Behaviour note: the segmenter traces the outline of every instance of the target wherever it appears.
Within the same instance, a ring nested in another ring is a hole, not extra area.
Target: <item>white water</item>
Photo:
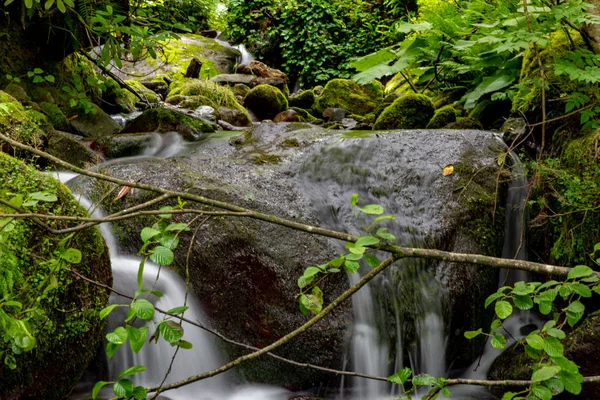
[[[109,370],[109,380],[117,380],[121,371],[134,365],[145,365],[148,371],[135,375],[134,384],[149,387],[158,386],[165,378],[165,384],[176,382],[217,368],[226,363],[216,350],[217,344],[211,334],[183,321],[184,339],[194,344],[191,350],[180,349],[174,359],[169,375],[167,372],[176,349],[162,339],[156,344],[148,342],[138,354],[132,352],[127,343],[121,347],[108,362]],[[293,394],[285,389],[263,385],[234,385],[226,373],[176,389],[161,393],[161,399],[180,400],[286,400]],[[193,294],[186,295],[186,287],[181,277],[166,267],[162,267],[146,261],[143,275],[144,287],[162,292],[164,296],[160,298],[153,296],[148,298],[156,307],[166,311],[174,307],[186,304],[190,308],[184,313],[185,318],[207,326],[207,321]],[[137,289],[137,272],[141,261],[140,257],[121,255],[110,225],[106,223],[100,225],[101,232],[109,249],[113,274],[113,290],[132,296]],[[114,310],[109,317],[107,331],[112,331],[115,327],[123,325],[125,307]],[[145,322],[151,336],[164,315],[156,311],[152,321]],[[59,180],[65,183],[78,174],[61,172],[55,174]],[[112,293],[110,303],[126,304],[131,301]],[[96,209],[87,199],[81,198],[80,203],[90,211]],[[81,399],[89,397],[90,392],[71,395],[69,399]],[[110,386],[106,386],[100,394],[102,396],[111,396]],[[102,218],[102,214],[98,209],[91,214],[96,218]]]

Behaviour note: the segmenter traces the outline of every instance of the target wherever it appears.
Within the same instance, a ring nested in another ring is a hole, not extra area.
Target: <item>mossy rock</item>
[[[56,130],[52,130],[47,135],[47,141],[45,147],[46,152],[64,161],[81,168],[87,168],[98,163],[100,161],[100,157],[69,133],[63,132]]]
[[[449,124],[444,127],[447,129],[470,130],[484,130],[483,125],[478,121],[468,117],[464,117],[466,118],[461,118],[456,121]]]
[[[105,81],[106,88],[102,93],[102,107],[108,114],[129,113],[136,111],[136,103],[140,100],[127,90],[122,88],[113,78],[107,78]]]
[[[46,133],[54,129],[53,125],[49,122],[49,118],[41,112],[37,111],[33,109],[27,109],[26,114],[29,120],[36,125],[43,131]]]
[[[142,133],[138,134],[120,134],[102,138],[96,141],[95,144],[100,151],[109,159],[121,158],[135,156],[142,154],[152,143],[156,134]]]
[[[99,313],[108,303],[109,291],[81,279],[67,271],[67,267],[76,269],[79,274],[105,285],[112,285],[109,254],[98,228],[94,227],[80,231],[67,242],[67,247],[79,250],[82,257],[80,262],[72,266],[64,263],[50,276],[60,248],[59,242],[63,237],[50,234],[39,227],[33,220],[22,219],[11,222],[10,234],[3,236],[3,252],[10,248],[15,257],[11,259],[4,256],[0,259],[0,279],[5,282],[5,274],[12,273],[14,284],[9,298],[29,306],[33,305],[40,311],[26,322],[37,346],[31,351],[15,356],[16,369],[10,369],[4,362],[0,364],[0,393],[7,398],[58,400],[64,398],[78,381],[89,362],[94,358],[97,348],[103,341],[105,324],[99,317]],[[0,153],[0,198],[9,201],[19,194],[25,198],[33,192],[49,192],[57,196],[56,202],[39,202],[34,210],[39,213],[59,215],[88,216],[87,210],[82,207],[65,186],[53,178],[40,172],[9,156]],[[74,224],[58,221],[45,221],[54,229],[66,228]],[[0,352],[12,355],[11,344],[4,341],[0,343]],[[0,212],[14,211],[0,205]],[[47,287],[56,278],[56,288]],[[11,313],[13,309],[4,306],[3,311]]]
[[[212,108],[213,101],[207,97],[202,95],[196,95],[192,96],[186,96],[177,104],[184,108],[195,109],[201,106],[211,106]]]
[[[295,111],[300,118],[302,122],[306,122],[310,123],[315,121],[317,118],[313,116],[310,112],[304,109],[297,107],[291,107],[291,109]]]
[[[425,128],[434,114],[435,109],[429,97],[418,94],[408,94],[397,99],[389,106],[385,109],[377,119],[373,128],[374,130],[397,129],[412,129]]]
[[[61,131],[66,132],[70,132],[72,129],[70,122],[66,117],[62,111],[56,104],[47,102],[43,102],[39,104],[43,111],[48,115],[49,121],[55,129]]]
[[[135,90],[142,98],[147,100],[151,104],[159,104],[160,98],[157,93],[149,89],[140,82],[136,80],[126,80],[125,83]],[[140,99],[128,90],[125,90],[126,95],[129,99],[130,102],[136,103],[140,101]]]
[[[5,92],[13,97],[18,101],[22,103],[25,103],[31,100],[25,89],[20,85],[16,83],[10,83],[4,90]]]
[[[378,105],[383,99],[383,88],[382,84],[376,81],[366,85],[361,85],[352,80],[344,79],[333,79],[326,84],[321,93],[316,99],[313,108],[316,115],[321,115],[326,108],[342,108],[346,110],[351,114],[356,114],[363,115],[375,110]]]
[[[250,87],[244,84],[235,84],[232,89],[233,92],[236,96],[240,96],[244,98],[250,91],[251,89]]]
[[[293,95],[289,99],[289,106],[294,107],[305,109],[310,109],[313,105],[315,101],[315,93],[311,90],[305,90]]]
[[[94,104],[91,112],[81,114],[70,122],[76,132],[82,136],[89,138],[98,138],[118,133],[121,129],[118,123],[112,119],[110,115],[103,111],[101,108]]]
[[[442,128],[451,123],[456,121],[456,111],[453,106],[445,106],[435,111],[434,115],[427,125],[427,129],[438,129]]]
[[[154,132],[163,133],[175,131],[181,134],[185,140],[192,141],[198,140],[204,138],[206,133],[214,132],[214,128],[208,123],[191,117],[175,110],[163,108],[153,108],[145,111],[136,119],[128,123],[121,133],[137,133]]]
[[[0,90],[0,131],[6,134],[13,139],[36,148],[41,148],[45,139],[45,132],[41,130],[35,122],[30,119],[31,114],[27,112],[23,106],[13,97]],[[32,158],[30,153],[11,148],[8,144],[4,145],[0,141],[0,150],[6,152],[10,153],[21,158]]]
[[[238,110],[247,114],[247,110],[238,102],[232,90],[226,86],[222,86],[217,83],[206,80],[185,78],[177,80],[171,83],[166,101],[167,103],[183,105],[183,101],[188,97],[195,96],[203,96],[203,98],[197,98],[197,100],[202,100],[202,104],[197,105],[197,102],[187,104],[197,106],[189,108],[195,108],[200,105],[207,105],[217,109],[221,107]],[[186,96],[186,98],[182,98],[178,96]]]
[[[288,107],[288,102],[283,93],[275,87],[268,85],[258,85],[248,93],[245,99],[245,105],[261,120],[274,118],[278,113],[287,109]]]

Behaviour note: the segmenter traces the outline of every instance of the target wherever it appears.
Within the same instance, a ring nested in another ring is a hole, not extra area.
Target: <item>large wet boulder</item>
[[[63,399],[77,382],[88,364],[93,358],[99,345],[103,344],[104,324],[98,312],[108,304],[108,290],[79,278],[70,269],[96,282],[111,285],[111,271],[108,251],[97,227],[85,229],[61,244],[64,235],[53,235],[28,218],[2,222],[0,272],[4,299],[9,299],[38,311],[22,314],[18,308],[3,301],[3,315],[17,315],[23,325],[3,326],[3,340],[0,345],[3,361],[0,365],[0,392],[3,399],[41,399],[54,400]],[[42,198],[51,200],[50,194],[56,196],[56,201],[38,201],[36,206],[21,205],[42,214],[88,216],[87,212],[77,201],[66,187],[50,176],[42,173],[0,152],[0,198],[17,204],[35,193],[46,193]],[[61,221],[45,221],[55,230],[80,224]],[[81,255],[81,261],[71,257],[74,251],[67,248],[77,249]],[[0,206],[0,213],[15,212],[5,206]],[[20,330],[19,326],[28,327],[30,337]],[[29,350],[20,354],[16,350]]]
[[[497,155],[504,147],[490,132],[471,131],[467,135],[452,131],[390,131],[353,138],[301,123],[259,124],[230,142],[228,138],[209,138],[179,157],[166,160],[145,160],[104,166],[102,170],[112,176],[127,179],[132,176],[141,176],[143,182],[200,195],[299,221],[357,234],[363,233],[352,211],[350,200],[353,193],[359,193],[360,204],[380,203],[397,220],[378,223],[397,236],[402,244],[434,247],[445,250],[498,256],[501,250],[504,221],[503,204],[505,184],[500,183],[496,201]],[[297,281],[304,267],[322,264],[331,257],[347,251],[343,242],[327,240],[248,218],[212,218],[201,226],[191,247],[189,269],[192,285],[217,329],[238,340],[261,348],[305,322],[296,305]],[[376,316],[381,339],[387,343],[397,343],[397,326],[401,327],[403,349],[393,349],[384,360],[393,369],[395,354],[403,354],[407,364],[409,351],[419,344],[419,329],[426,314],[431,313],[440,320],[441,335],[448,331],[449,361],[457,368],[464,367],[476,358],[483,343],[464,339],[464,330],[475,330],[489,322],[492,315],[481,306],[486,297],[497,288],[497,270],[465,265],[405,261],[369,284],[377,307],[366,313]],[[348,327],[352,326],[349,303],[331,317],[277,353],[298,361],[339,368],[347,344]],[[330,377],[319,372],[302,370],[266,358],[241,366],[243,375],[251,381],[305,388],[327,383]],[[142,244],[138,233],[150,220],[115,222],[116,235],[127,252],[136,252]],[[103,206],[109,211],[132,206],[156,195],[136,190],[118,203],[105,201]],[[323,285],[326,304],[348,286],[344,276],[333,275]],[[104,184],[93,187],[81,185],[92,198],[99,200],[113,185]],[[180,251],[175,262],[180,272],[185,270],[186,251]],[[441,168],[449,163],[455,166],[455,173],[446,177]],[[188,249],[192,232],[182,235],[182,247]],[[240,350],[226,346],[232,357],[241,354]]]
[[[91,110],[87,113],[83,113],[71,120],[71,124],[75,132],[76,133],[87,138],[98,138],[118,133],[121,129],[118,123],[113,120],[110,116],[99,107],[93,104]]]
[[[326,84],[322,91],[316,98],[313,108],[315,115],[320,116],[326,108],[344,108],[352,114],[360,115],[364,115],[374,111],[383,99],[383,87],[379,82],[375,81],[366,85],[360,85],[352,80],[342,79],[333,79]]]
[[[135,133],[156,132],[160,133],[173,132],[179,132],[187,141],[194,141],[203,138],[207,133],[214,132],[212,125],[202,120],[193,118],[176,110],[165,108],[153,108],[145,111],[138,117],[127,124],[121,133]]]
[[[271,119],[281,112],[287,110],[288,106],[288,102],[285,96],[278,88],[265,84],[254,87],[246,96],[244,102],[246,107],[252,111],[259,119]]]

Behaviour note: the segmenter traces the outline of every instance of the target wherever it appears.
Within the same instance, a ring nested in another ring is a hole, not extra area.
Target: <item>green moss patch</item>
[[[320,116],[326,108],[342,108],[348,111],[352,114],[364,115],[375,110],[377,106],[383,99],[383,86],[377,81],[367,85],[361,85],[351,80],[343,79],[333,79],[327,83],[320,95],[316,99],[313,108],[315,114]]]
[[[288,106],[288,102],[284,94],[278,89],[272,86],[263,84],[255,87],[246,95],[245,102],[246,106],[255,113],[257,117],[263,120],[266,119],[273,119],[279,112],[287,110]]]
[[[427,129],[439,129],[444,127],[449,124],[456,121],[456,112],[453,106],[444,106],[436,111],[434,115],[427,125]]]
[[[132,133],[155,132],[163,133],[174,131],[179,133],[183,136],[185,140],[192,141],[198,140],[204,137],[206,133],[214,132],[214,128],[206,122],[191,117],[175,110],[162,108],[153,108],[145,111],[137,118],[126,126],[122,133]]]
[[[408,94],[397,99],[381,113],[374,125],[374,130],[397,129],[412,129],[425,128],[434,114],[434,107],[432,102],[427,96],[416,94]]]

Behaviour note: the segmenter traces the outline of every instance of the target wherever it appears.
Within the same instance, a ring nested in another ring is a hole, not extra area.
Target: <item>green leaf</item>
[[[565,332],[559,329],[553,328],[552,328],[547,331],[548,335],[549,335],[556,338],[560,340],[564,339],[566,336]]]
[[[117,327],[114,331],[107,334],[106,333],[106,338],[109,342],[114,344],[117,345],[121,345],[125,343],[127,339],[127,333],[124,327]]]
[[[47,0],[45,3],[44,8],[47,10],[51,8],[54,3],[54,0]]]
[[[394,241],[396,240],[396,237],[394,235],[387,232],[387,228],[381,228],[377,230],[376,235],[382,238],[383,239]]]
[[[303,276],[304,278],[308,280],[309,279],[322,272],[323,272],[320,268],[316,267],[309,267],[304,271]]]
[[[100,390],[105,386],[108,384],[112,383],[110,382],[102,381],[98,381],[94,386],[92,392],[92,399],[96,399]]]
[[[574,302],[570,303],[567,309],[571,312],[576,314],[579,313],[584,313],[585,311],[585,306],[579,301],[572,301]]]
[[[322,309],[322,304],[317,297],[311,294],[309,295],[303,294],[300,298],[300,302],[302,307],[303,307],[308,311],[314,314],[318,314]]]
[[[437,381],[437,379],[433,376],[429,374],[420,374],[415,376],[414,376],[412,380],[412,384],[416,386],[432,386],[436,385]]]
[[[412,374],[412,372],[411,368],[405,367],[400,370],[394,374],[388,377],[387,380],[393,383],[397,384],[402,385],[409,379]]]
[[[513,308],[509,302],[505,301],[498,301],[495,305],[495,312],[499,319],[505,319],[512,314],[513,310]]]
[[[143,275],[145,266],[146,258],[143,258],[141,262],[140,263],[137,274],[137,283],[139,288],[142,289],[143,289]]]
[[[559,373],[559,377],[564,385],[565,390],[571,393],[576,395],[580,394],[582,389],[581,382],[583,382],[583,376],[578,373],[575,374],[562,371]]]
[[[560,367],[556,366],[552,366],[550,367],[546,366],[534,372],[531,378],[532,382],[539,382],[547,380],[554,377],[560,371]]]
[[[593,274],[593,270],[587,266],[582,265],[578,265],[572,269],[571,270],[568,275],[568,279],[575,279],[589,276]]]
[[[559,340],[553,337],[547,337],[545,338],[544,339],[544,350],[549,356],[554,357],[558,357],[562,356],[564,352],[564,348],[562,344],[561,344]]]
[[[592,292],[590,288],[586,285],[578,282],[572,284],[572,287],[575,292],[581,296],[585,298],[588,298],[592,296]]]
[[[193,344],[189,342],[184,340],[181,340],[175,343],[175,344],[183,349],[189,350],[193,348]]]
[[[380,261],[379,260],[375,255],[371,254],[366,254],[365,256],[365,260],[370,267],[375,268],[379,266],[380,265]]]
[[[81,262],[82,258],[82,254],[80,250],[73,248],[69,248],[64,251],[60,253],[60,257],[67,262],[71,264],[78,264]]]
[[[379,215],[384,213],[384,211],[383,207],[377,204],[370,204],[358,209],[361,212],[367,214],[375,215]]]
[[[352,207],[356,206],[356,203],[357,205],[359,199],[358,194],[354,193],[356,194],[352,194],[351,201],[351,205]]]
[[[534,385],[531,389],[533,393],[538,399],[543,400],[551,400],[553,396],[552,391],[548,388],[544,386],[538,385]]]
[[[487,298],[485,301],[484,305],[486,308],[493,302],[497,299],[505,295],[502,293],[496,292],[487,297]]]
[[[395,216],[391,215],[385,215],[383,216],[382,216],[375,218],[374,222],[376,223],[387,220],[395,220]]]
[[[168,343],[173,343],[177,342],[182,338],[184,333],[183,329],[181,325],[173,321],[164,321],[159,324],[158,329],[160,333],[163,337]]]
[[[542,350],[544,347],[544,340],[540,335],[533,333],[529,334],[526,338],[526,342],[533,348],[537,350]]]
[[[101,310],[99,314],[101,320],[107,317],[114,309],[124,305],[118,304],[112,304],[114,305],[110,305]]]
[[[362,253],[357,254],[351,253],[344,256],[345,260],[358,261],[362,259],[364,254]]]
[[[128,368],[124,370],[119,374],[118,378],[122,378],[128,376],[134,375],[141,372],[145,372],[146,371],[146,367],[142,365],[137,365]]]
[[[43,78],[47,81],[51,83],[55,83],[55,77],[52,75],[47,75]]]
[[[179,306],[177,307],[172,308],[166,312],[168,313],[166,314],[178,315],[176,314],[181,314],[188,310],[190,308],[187,306]]]
[[[147,389],[142,386],[136,386],[133,390],[132,394],[135,400],[146,400],[147,398],[148,393]]]
[[[474,339],[472,338],[476,337],[482,333],[482,329],[480,328],[476,331],[465,331],[464,334],[465,338],[470,339]]]
[[[582,317],[583,317],[584,313],[575,313],[569,310],[567,310],[568,311],[566,313],[568,325],[572,327],[577,324]]]
[[[546,381],[545,380],[544,385],[551,390],[552,394],[556,395],[562,393],[564,390],[564,385],[560,378],[552,378]],[[560,371],[559,374],[560,376]]]
[[[131,309],[137,317],[145,320],[149,320],[153,317],[155,309],[152,303],[145,299],[135,299],[131,304]]]
[[[154,237],[161,234],[161,231],[148,227],[144,227],[141,232],[140,235],[143,242],[145,243],[147,242]]]
[[[518,295],[513,296],[513,301],[516,307],[522,310],[528,310],[532,308],[533,308],[534,303],[530,296],[526,295],[522,296]]]
[[[113,390],[114,394],[118,397],[128,398],[132,396],[133,390],[133,384],[131,380],[127,379],[121,379],[113,385]]]
[[[511,392],[507,392],[503,395],[502,400],[511,400],[519,393]]]
[[[182,231],[189,230],[189,227],[187,223],[179,223],[175,224],[171,224],[166,227],[165,231]]]
[[[32,192],[34,193],[30,193],[27,197],[30,199],[39,201],[50,202],[55,202],[58,200],[56,195],[52,193],[48,192]]]
[[[133,326],[128,325],[126,329],[131,349],[136,353],[137,353],[143,348],[144,344],[149,332],[149,327],[143,327],[137,328]]]
[[[506,345],[506,339],[502,334],[496,333],[495,333],[491,341],[491,345],[495,348],[500,349],[504,349]]]
[[[44,71],[40,68],[34,68],[33,73],[39,75],[39,74],[43,74]]]
[[[351,273],[355,273],[359,271],[360,266],[357,262],[348,260],[347,259],[344,263],[344,268],[347,272]]]
[[[370,246],[376,244],[377,244],[381,241],[375,237],[371,236],[361,236],[363,237],[359,237],[359,238],[355,243],[356,246]]]
[[[464,97],[465,101],[464,108],[469,109],[474,108],[480,98],[489,93],[500,90],[509,86],[516,80],[517,76],[507,74],[506,70],[500,70],[492,76],[484,77],[478,86]]]
[[[150,255],[149,257],[154,263],[161,265],[170,265],[174,259],[174,255],[171,249],[163,246],[157,246],[149,251]]]
[[[433,27],[430,23],[426,22],[425,22],[417,24],[413,23],[400,23],[395,25],[394,27],[396,32],[403,33],[418,32],[431,30]]]

